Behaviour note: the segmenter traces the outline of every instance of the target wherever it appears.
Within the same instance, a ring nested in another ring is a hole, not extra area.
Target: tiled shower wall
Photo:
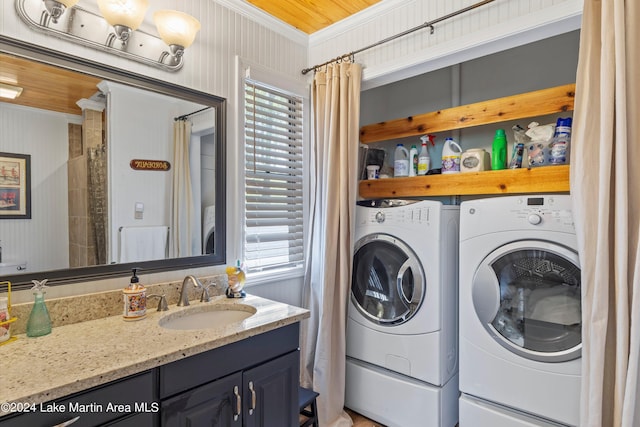
[[[94,195],[89,189],[88,153],[89,149],[103,146],[103,116],[102,112],[86,109],[83,112],[83,126],[69,124],[69,160],[68,164],[69,198],[69,263],[71,268],[97,265],[97,251],[94,230],[94,222],[90,215],[90,203]],[[78,128],[82,130],[78,136]],[[106,168],[102,173],[106,173]],[[102,193],[102,198],[106,194]]]

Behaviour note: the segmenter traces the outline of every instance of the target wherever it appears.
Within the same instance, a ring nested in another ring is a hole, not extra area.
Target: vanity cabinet
[[[298,413],[299,352],[298,347],[299,325],[295,324],[249,338],[239,342],[159,367],[161,410],[161,427],[209,426],[278,427],[297,425]]]
[[[162,401],[162,427],[217,426],[231,427],[236,426],[250,427],[289,426],[295,425],[298,413],[297,402],[299,354],[297,350],[288,354],[245,371],[232,374]]]
[[[561,86],[439,110],[418,115],[364,126],[360,130],[360,142],[364,144],[394,139],[497,123],[570,111],[574,110],[575,83]],[[535,192],[569,192],[569,165],[561,165],[536,168],[525,168],[441,175],[432,175],[359,181],[359,196],[366,199],[408,197],[528,193]]]
[[[0,418],[0,427],[48,427],[63,424],[78,416],[78,421],[68,425],[75,427],[113,426],[122,427],[134,426],[139,427],[152,427],[157,425],[158,411],[153,408],[151,404],[158,401],[157,394],[157,383],[155,370],[151,370],[97,387],[51,402],[36,404],[27,412],[7,416]],[[34,373],[24,373],[29,376]]]
[[[298,425],[299,342],[299,323],[294,323],[232,343],[178,360],[141,373],[50,402],[33,405],[36,412],[7,415],[0,418],[0,427],[47,427],[60,425],[79,416],[77,421],[67,424],[74,427],[110,426],[114,427],[201,426],[281,427]]]

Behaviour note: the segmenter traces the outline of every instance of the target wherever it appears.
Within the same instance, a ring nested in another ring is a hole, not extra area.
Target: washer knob
[[[385,220],[385,215],[383,212],[379,211],[378,211],[375,216],[376,221],[379,223],[383,223]]]
[[[533,225],[537,225],[541,223],[542,221],[542,219],[540,215],[536,214],[530,214],[528,217],[528,222]]]

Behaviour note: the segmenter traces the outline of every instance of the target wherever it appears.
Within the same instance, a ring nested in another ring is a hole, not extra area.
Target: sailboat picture
[[[30,155],[4,153],[0,153],[0,219],[31,219],[30,200]]]

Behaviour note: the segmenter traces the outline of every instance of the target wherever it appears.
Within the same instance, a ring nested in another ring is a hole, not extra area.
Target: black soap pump
[[[133,275],[130,279],[130,282],[127,288],[123,289],[123,297],[124,303],[123,316],[125,320],[138,320],[144,318],[146,315],[146,288],[139,283],[139,279],[137,276],[137,268],[133,268],[132,271]]]

